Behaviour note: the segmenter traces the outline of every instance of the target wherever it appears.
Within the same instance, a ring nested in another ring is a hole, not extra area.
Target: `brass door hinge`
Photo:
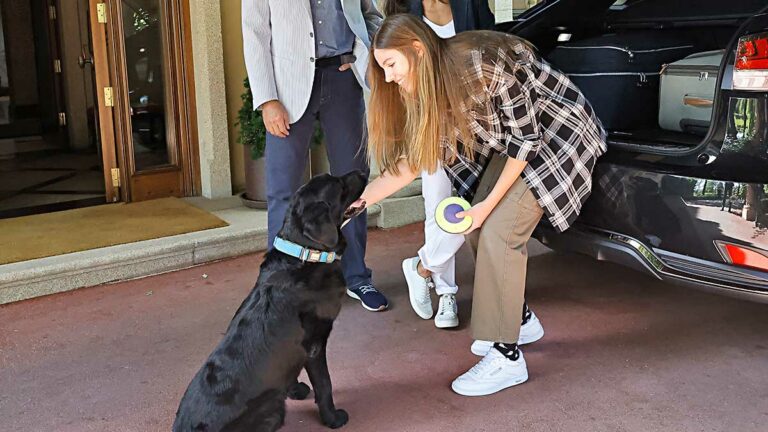
[[[54,62],[54,71],[59,74],[62,73],[61,59],[55,59]]]
[[[65,112],[61,112],[59,113],[58,114],[58,119],[59,125],[63,127],[67,125],[67,121],[66,114]]]
[[[113,188],[117,188],[121,187],[120,173],[120,169],[118,168],[112,168],[111,171],[112,184]]]
[[[112,87],[104,87],[104,103],[106,107],[114,107],[113,89]]]
[[[50,5],[49,8],[49,19],[52,20],[56,20],[57,18],[56,6]]]
[[[106,4],[102,2],[101,3],[97,3],[97,19],[98,23],[102,23],[103,24],[107,23],[107,17]]]

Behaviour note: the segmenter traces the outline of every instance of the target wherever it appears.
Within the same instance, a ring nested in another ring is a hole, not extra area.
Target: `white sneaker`
[[[544,335],[544,330],[540,321],[531,310],[531,317],[526,324],[521,326],[518,345],[526,345],[540,340]],[[481,356],[486,355],[493,345],[493,341],[475,340],[471,346],[471,352],[476,355]]]
[[[444,294],[440,296],[438,310],[437,314],[435,316],[435,325],[439,328],[450,328],[459,326],[458,311],[455,296],[452,294]]]
[[[485,356],[493,346],[494,342],[490,341],[480,340],[474,340],[470,348],[472,353],[478,356]]]
[[[531,316],[526,324],[521,326],[519,339],[518,341],[518,345],[526,345],[540,340],[544,335],[544,330],[540,321],[533,311],[531,311]]]
[[[525,382],[528,378],[527,367],[522,352],[517,360],[511,360],[505,357],[502,353],[495,349],[491,349],[478,363],[467,372],[453,381],[452,386],[453,391],[463,396],[483,396],[492,394],[502,390]]]
[[[433,307],[430,295],[430,288],[431,281],[418,274],[417,267],[419,261],[418,257],[405,259],[402,263],[402,267],[408,288],[409,292],[409,297],[411,305],[417,315],[426,320],[431,318],[433,314]]]

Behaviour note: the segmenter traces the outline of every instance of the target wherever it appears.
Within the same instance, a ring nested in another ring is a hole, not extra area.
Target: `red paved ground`
[[[464,250],[458,263],[462,328],[453,331],[437,330],[431,321],[421,321],[410,309],[400,270],[401,259],[414,253],[422,238],[419,224],[396,230],[371,232],[370,261],[378,287],[391,298],[391,311],[371,314],[351,300],[345,304],[330,342],[329,359],[337,406],[349,411],[351,419],[344,431],[722,431],[765,431],[768,423],[768,318],[767,307],[666,285],[620,267],[578,256],[547,253],[540,247],[534,248],[530,265],[529,301],[546,328],[546,338],[525,349],[531,378],[528,383],[487,398],[465,398],[451,393],[449,382],[477,361],[468,349],[470,341],[466,328],[471,296],[471,261]],[[218,341],[232,315],[256,279],[260,255],[253,255],[136,281],[76,291],[0,307],[0,431],[168,431],[180,397],[190,379]],[[321,431],[315,408],[311,401],[289,402],[286,431]]]

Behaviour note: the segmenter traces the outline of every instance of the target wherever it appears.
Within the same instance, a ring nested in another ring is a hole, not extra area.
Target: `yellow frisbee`
[[[465,211],[471,208],[470,203],[459,197],[450,197],[441,201],[438,205],[436,209],[435,219],[439,228],[448,233],[455,234],[460,234],[468,230],[472,224],[472,218],[468,216],[463,218],[459,218],[455,215],[461,211]]]

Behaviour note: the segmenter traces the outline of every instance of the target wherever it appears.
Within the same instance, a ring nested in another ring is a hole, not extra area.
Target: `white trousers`
[[[438,164],[438,168],[434,173],[422,172],[422,193],[425,205],[425,242],[418,253],[422,266],[433,273],[432,277],[438,295],[449,294],[455,294],[458,290],[455,281],[455,255],[464,242],[464,236],[460,234],[449,234],[440,229],[435,220],[435,211],[440,202],[444,199],[452,196],[452,185],[442,166]]]

